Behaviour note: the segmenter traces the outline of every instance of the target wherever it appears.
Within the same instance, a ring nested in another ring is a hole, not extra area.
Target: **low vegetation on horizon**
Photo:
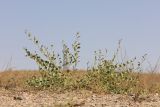
[[[80,60],[80,56],[79,56],[81,45],[79,39],[80,37],[78,32],[75,37],[75,41],[71,45],[71,50],[68,45],[63,40],[63,46],[62,53],[57,53],[54,49],[54,45],[50,45],[50,47],[45,46],[35,37],[31,35],[31,33],[26,32],[26,34],[36,47],[38,49],[36,52],[32,52],[26,48],[24,49],[27,57],[28,57],[35,61],[39,67],[39,71],[6,71],[0,73],[0,87],[7,89],[14,89],[18,88],[27,90],[50,90],[56,92],[70,91],[77,90],[88,90],[99,93],[103,93],[126,94],[135,94],[140,95],[138,94],[153,93],[160,93],[160,74],[151,72],[149,73],[142,72],[142,65],[145,60],[146,55],[142,56],[140,60],[136,58],[128,59],[122,56],[121,55],[121,41],[119,41],[118,46],[116,50],[111,59],[106,59],[107,51],[99,50],[94,52],[94,60],[92,65],[88,66],[86,70],[78,70],[77,66]]]

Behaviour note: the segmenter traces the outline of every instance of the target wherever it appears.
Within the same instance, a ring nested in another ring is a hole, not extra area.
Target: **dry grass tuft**
[[[28,71],[22,70],[24,71],[4,71],[0,73],[0,87],[2,88],[9,89],[18,88],[25,89],[27,85],[26,86],[26,81],[33,76],[37,76],[40,75],[39,72],[35,71]]]
[[[160,73],[141,73],[140,76],[140,80],[141,84],[145,90],[146,90],[151,93],[160,93]]]

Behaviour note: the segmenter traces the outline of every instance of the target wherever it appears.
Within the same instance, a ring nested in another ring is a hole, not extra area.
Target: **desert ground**
[[[29,92],[14,90],[9,90],[1,89],[0,92],[0,101],[1,107],[159,107],[160,105],[160,96],[157,94],[154,95],[140,96],[138,100],[136,101],[134,95],[127,95],[109,94],[104,94],[94,93],[90,91],[80,91],[66,92],[56,93],[44,91],[33,92]]]

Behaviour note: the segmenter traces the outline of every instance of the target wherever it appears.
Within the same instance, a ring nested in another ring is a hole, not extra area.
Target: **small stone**
[[[24,100],[20,97],[14,97],[14,100]]]

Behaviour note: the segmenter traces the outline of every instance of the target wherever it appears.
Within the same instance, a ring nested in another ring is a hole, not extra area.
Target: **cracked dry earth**
[[[130,96],[122,95],[102,94],[99,94],[93,93],[89,91],[79,91],[60,93],[56,93],[44,91],[31,92],[17,91],[11,91],[3,89],[0,89],[0,107],[160,107],[160,97],[157,93],[157,95],[153,95],[143,96],[139,97],[138,101],[133,100],[135,99],[134,95]]]

